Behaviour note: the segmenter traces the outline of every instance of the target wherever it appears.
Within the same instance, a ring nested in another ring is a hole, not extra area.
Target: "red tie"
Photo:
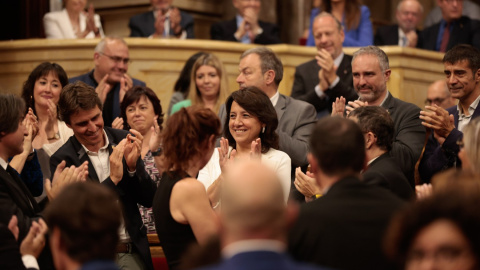
[[[440,47],[440,52],[446,52],[447,47],[450,35],[450,23],[447,23],[447,24],[444,30],[442,39]]]

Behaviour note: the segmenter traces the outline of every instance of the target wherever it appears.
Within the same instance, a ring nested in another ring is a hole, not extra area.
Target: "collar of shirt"
[[[228,245],[222,249],[222,254],[223,258],[228,259],[238,254],[246,252],[259,251],[270,251],[279,253],[283,253],[286,249],[286,245],[282,242],[277,240],[259,239],[252,240],[247,240],[239,241],[232,243]]]
[[[369,161],[368,160],[367,166],[368,166],[374,161],[377,159],[378,159],[379,156],[378,156],[374,158]]]
[[[104,129],[102,130],[104,135],[105,141],[105,145],[100,148],[99,151],[102,150],[106,149],[107,148],[109,144],[109,140],[107,135]],[[82,144],[81,144],[87,154],[96,153],[96,152],[91,151],[87,149],[87,147]]]
[[[336,58],[334,59],[334,63],[335,67],[337,67],[338,68],[341,63],[343,59],[344,55],[343,50],[340,55]]]
[[[388,90],[385,91],[387,92],[385,97],[379,106],[383,107],[384,104],[389,95],[390,95]]]
[[[270,99],[274,107],[275,107],[277,103],[279,98],[279,94],[278,89],[274,96],[273,95]]]
[[[405,47],[407,46],[409,42],[408,43],[408,39],[406,39],[406,36],[403,30],[399,27],[398,28],[398,34],[399,38],[398,42],[398,46]]]
[[[0,164],[4,170],[6,170],[8,165],[8,162],[4,160],[2,159],[4,158],[0,158]]]
[[[473,103],[471,103],[468,109],[469,116],[468,114],[468,116],[464,113],[462,108],[459,103],[458,105],[457,103],[457,110],[459,114],[459,121],[462,120],[464,119],[462,118],[469,118],[472,116],[476,109],[480,101],[480,94],[475,100]]]

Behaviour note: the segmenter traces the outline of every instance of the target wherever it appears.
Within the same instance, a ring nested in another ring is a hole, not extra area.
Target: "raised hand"
[[[117,184],[122,180],[123,174],[123,159],[125,148],[126,142],[127,144],[127,139],[125,138],[115,147],[114,147],[109,159],[110,163],[110,178],[115,185],[119,185]]]
[[[453,115],[451,115],[444,109],[435,104],[432,106],[425,106],[427,111],[420,111],[420,115],[419,118],[423,121],[422,125],[428,128],[431,128],[434,132],[434,136],[436,136],[444,139],[448,137],[448,136],[455,127],[453,119]]]
[[[22,242],[20,246],[20,253],[23,255],[32,255],[37,258],[39,256],[45,245],[45,236],[48,230],[47,226],[43,219],[39,219],[38,222],[33,220],[27,235]]]
[[[253,159],[261,159],[261,139],[259,138],[255,139],[257,140],[252,141],[251,145],[250,158]]]
[[[298,167],[295,171],[295,179],[294,184],[297,190],[302,193],[305,197],[307,201],[315,195],[317,194],[321,194],[321,190],[317,183],[316,182],[314,175],[309,172],[306,174],[302,172],[300,167]]]
[[[320,66],[324,73],[324,80],[325,78],[327,84],[327,88],[334,82],[337,76],[336,73],[337,68],[334,64],[334,60],[329,52],[324,49],[320,49],[317,53],[316,57],[317,63]]]
[[[222,173],[226,172],[231,163],[234,161],[236,155],[236,151],[234,148],[231,152],[229,156],[228,152],[229,150],[229,145],[228,141],[229,140],[222,137],[220,140],[220,145],[217,149],[219,153],[219,162]]]
[[[112,123],[112,128],[119,129],[123,129],[124,125],[124,122],[122,117],[116,117]]]
[[[54,128],[56,123],[57,123],[57,107],[50,98],[47,102],[48,109],[47,110],[48,114],[48,118],[45,127],[45,133],[47,136],[47,138],[54,138],[56,133]]]
[[[357,108],[365,106],[368,106],[368,102],[365,101],[365,102],[358,100],[354,100],[356,101],[349,101],[347,106],[346,107],[347,112],[346,110],[347,115],[351,113],[350,112],[356,109]]]
[[[151,134],[149,142],[149,148],[151,151],[155,151],[159,148],[162,143],[162,138],[161,129],[157,122],[158,116],[155,116],[154,119],[153,125],[151,128]]]
[[[127,166],[129,171],[132,172],[136,170],[136,164],[138,159],[141,155],[141,150],[143,142],[143,137],[140,132],[134,129],[130,129],[131,134],[128,134],[126,138],[127,140],[125,144],[124,156],[126,161]]]
[[[332,111],[331,116],[337,116],[344,117],[345,110],[345,106],[346,100],[342,95],[339,99],[338,96],[335,101],[332,104]]]
[[[176,34],[181,33],[182,29],[181,24],[181,17],[180,12],[177,7],[173,7],[170,11],[170,22],[171,32],[172,34]]]
[[[102,105],[105,101],[108,93],[110,92],[111,88],[110,83],[109,85],[107,81],[109,76],[107,73],[101,80],[95,90],[102,103]]]
[[[45,189],[49,200],[53,200],[66,186],[76,182],[82,182],[87,180],[88,174],[88,161],[86,161],[81,165],[77,167],[73,166],[73,165],[69,167],[65,167],[66,163],[67,162],[63,161],[58,164],[52,180],[51,182],[48,178],[45,181]]]
[[[163,10],[158,10],[157,13],[156,19],[154,25],[155,29],[155,33],[152,35],[155,37],[162,37],[164,32],[164,25],[166,17],[165,13],[164,15],[162,11]]]

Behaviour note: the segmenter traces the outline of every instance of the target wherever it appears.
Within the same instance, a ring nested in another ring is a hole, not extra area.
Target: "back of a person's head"
[[[0,94],[0,140],[4,136],[11,133],[15,132],[17,130],[19,121],[21,121],[25,114],[25,103],[22,99],[17,96],[13,94]]]
[[[101,111],[103,107],[102,103],[96,92],[94,88],[81,81],[77,81],[77,82],[69,84],[65,86],[60,95],[58,105],[60,117],[61,120],[70,125],[70,116],[82,110],[90,110],[96,107]]]
[[[469,67],[474,74],[480,67],[480,50],[470,45],[466,44],[460,44],[455,46],[451,49],[446,52],[443,59],[443,63],[456,64],[463,61],[467,61]]]
[[[279,138],[276,132],[278,125],[278,120],[276,111],[271,101],[266,94],[255,86],[250,86],[233,92],[226,100],[225,107],[227,116],[224,120],[224,130],[223,132],[226,139],[228,139],[230,146],[236,149],[236,144],[235,140],[230,132],[229,126],[231,107],[233,102],[235,102],[247,112],[258,119],[263,124],[265,124],[265,132],[260,132],[259,137],[261,139],[262,147],[261,152],[264,153],[268,152],[270,148],[279,149]]]
[[[216,114],[210,109],[197,106],[192,106],[183,108],[168,118],[166,125],[163,131],[163,146],[165,161],[164,165],[167,170],[185,170],[189,165],[189,161],[196,157],[204,154],[203,151],[207,145],[209,139],[213,134],[216,138],[220,133],[220,121]]]
[[[115,257],[115,249],[119,239],[118,230],[121,223],[122,216],[117,196],[110,190],[106,187],[92,182],[83,182],[81,183],[75,183],[65,188],[47,207],[44,214],[45,220],[51,232],[57,229],[60,231],[60,238],[61,246],[71,259],[81,264],[93,260],[113,260]]]
[[[264,164],[253,161],[243,162],[239,161],[229,167],[222,184],[221,205],[221,215],[222,225],[229,233],[238,238],[247,237],[254,235],[269,238],[273,238],[285,233],[285,214],[286,210],[285,200],[280,180],[275,172]]]
[[[387,110],[382,107],[378,106],[363,106],[356,109],[349,114],[349,118],[353,117],[357,119],[357,123],[360,127],[363,133],[372,132],[377,138],[376,145],[383,150],[390,151],[392,147],[393,140],[394,134],[394,123],[392,119]]]
[[[320,169],[326,174],[330,176],[348,173],[358,173],[363,169],[365,158],[365,143],[362,131],[356,123],[350,120],[339,117],[326,117],[319,120],[316,124],[310,136],[310,150],[317,162]]]
[[[424,229],[437,222],[441,222],[446,221],[455,226],[466,241],[476,262],[476,268],[446,268],[449,269],[478,269],[478,265],[480,256],[480,222],[480,213],[477,206],[480,205],[480,194],[477,189],[469,190],[460,186],[464,183],[459,183],[460,188],[453,185],[447,190],[436,190],[431,196],[412,203],[399,212],[391,221],[384,240],[385,251],[391,258],[396,260],[401,266],[416,257],[409,256],[415,240]],[[455,260],[459,257],[451,257],[451,260]],[[460,241],[460,239],[454,239],[454,241]],[[439,233],[447,233],[443,231]],[[468,252],[464,250],[461,252]]]

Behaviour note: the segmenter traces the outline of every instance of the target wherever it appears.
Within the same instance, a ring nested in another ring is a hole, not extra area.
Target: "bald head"
[[[250,161],[237,163],[230,167],[224,179],[222,187],[221,203],[222,201],[221,216],[223,226],[229,234],[235,234],[235,237],[243,237],[259,233],[276,234],[278,230],[282,229],[285,222],[285,217],[286,207],[282,187],[279,179],[274,171],[259,162]]]
[[[448,88],[444,79],[441,79],[436,81],[429,86],[427,92],[427,96],[426,105],[431,105],[435,104],[445,109],[453,106],[456,105],[456,99],[452,97],[450,92],[449,92]]]
[[[410,31],[414,31],[416,28],[422,16],[423,12],[423,8],[420,2],[416,0],[404,0],[399,2],[396,13],[396,18],[400,28],[406,33]]]

